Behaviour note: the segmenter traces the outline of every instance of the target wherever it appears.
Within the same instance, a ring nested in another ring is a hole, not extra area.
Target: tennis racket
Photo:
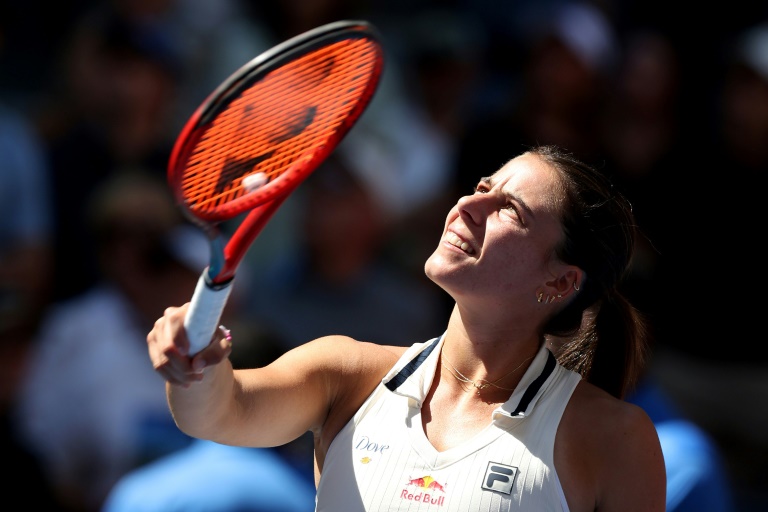
[[[190,344],[190,357],[205,348],[212,339],[231,291],[236,271],[252,242],[285,200],[332,152],[366,109],[377,88],[383,64],[383,51],[375,28],[365,21],[340,21],[316,28],[285,41],[249,61],[213,91],[187,122],[176,140],[168,165],[168,182],[179,205],[188,218],[205,231],[210,243],[210,261],[198,280],[184,323]],[[246,214],[228,240],[221,229],[221,223]]]

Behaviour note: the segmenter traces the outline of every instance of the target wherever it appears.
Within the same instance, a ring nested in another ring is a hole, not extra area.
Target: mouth
[[[458,235],[450,231],[448,231],[444,237],[444,241],[460,249],[468,254],[474,254],[474,250],[467,242],[462,240]]]

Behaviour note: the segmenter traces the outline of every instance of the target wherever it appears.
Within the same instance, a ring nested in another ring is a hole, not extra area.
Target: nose
[[[460,216],[467,222],[479,225],[483,222],[489,203],[490,205],[489,195],[476,193],[460,197],[458,201],[456,207]]]

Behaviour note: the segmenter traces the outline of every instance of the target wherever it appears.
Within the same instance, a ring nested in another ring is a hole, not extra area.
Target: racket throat
[[[221,233],[217,233],[210,241],[210,263],[204,274],[205,282],[213,289],[223,286],[232,279],[225,279],[223,283],[218,278],[222,272],[225,264],[224,249],[225,251],[226,241]]]

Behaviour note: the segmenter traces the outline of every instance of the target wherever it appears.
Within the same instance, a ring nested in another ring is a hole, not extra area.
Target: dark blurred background
[[[647,375],[684,417],[703,430],[723,459],[712,471],[730,483],[737,511],[768,510],[768,340],[760,319],[766,319],[761,260],[766,222],[764,174],[768,169],[768,3],[740,0],[713,5],[653,1],[471,0],[72,0],[64,2],[0,0],[0,351],[6,495],[21,496],[50,510],[97,511],[115,482],[128,472],[185,446],[164,409],[163,383],[154,381],[143,339],[165,306],[184,302],[207,259],[207,246],[175,209],[164,182],[169,149],[187,118],[214,87],[244,63],[281,40],[340,18],[372,21],[384,41],[387,59],[383,82],[368,111],[329,162],[278,213],[250,251],[225,316],[239,341],[233,357],[239,365],[259,364],[309,338],[336,331],[376,342],[408,345],[440,334],[449,312],[448,300],[426,280],[421,267],[438,240],[445,214],[457,198],[530,144],[558,143],[605,172],[632,201],[643,236],[624,289],[652,322],[652,355]],[[312,472],[304,444],[280,452],[302,473]],[[104,336],[120,339],[100,347]]]

